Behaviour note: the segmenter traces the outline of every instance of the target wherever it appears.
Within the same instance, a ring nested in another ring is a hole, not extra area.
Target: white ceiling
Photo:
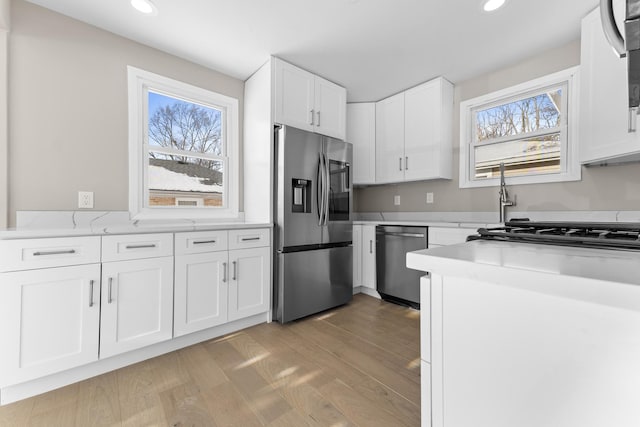
[[[159,11],[156,17],[143,16],[131,8],[128,0],[28,0],[34,3],[243,80],[247,78],[273,54],[346,87],[350,102],[375,101],[440,75],[455,83],[507,65],[580,37],[580,19],[598,5],[598,0],[508,0],[505,7],[489,15],[481,10],[481,0],[162,0],[153,0]]]

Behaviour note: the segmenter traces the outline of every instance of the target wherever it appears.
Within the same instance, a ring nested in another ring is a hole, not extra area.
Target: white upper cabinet
[[[404,176],[405,181],[411,181],[442,178],[451,179],[452,175],[452,133],[453,101],[453,85],[442,78],[439,78],[405,91],[405,132],[404,149],[405,153]]]
[[[344,140],[346,132],[346,89],[279,59],[275,58],[275,101],[274,122],[283,124]]]
[[[404,93],[401,93],[378,102],[376,106],[376,167],[375,174],[377,183],[399,182],[404,180],[404,140],[405,136],[404,117],[405,112]]]
[[[580,161],[584,164],[610,161],[640,160],[640,132],[628,133],[628,124],[627,60],[616,55],[606,39],[602,27],[599,7],[583,18],[581,36],[580,145]],[[614,1],[614,10],[617,17],[624,17],[625,1]]]
[[[442,78],[438,78],[378,102],[376,108],[376,183],[386,183],[435,179],[451,179],[452,173],[453,84]]]
[[[375,141],[376,123],[375,116],[376,108],[375,103],[355,103],[347,105],[347,122],[346,141],[353,144],[353,185],[375,183]]]

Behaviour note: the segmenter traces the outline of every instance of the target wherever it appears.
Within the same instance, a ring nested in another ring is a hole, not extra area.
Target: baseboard
[[[362,293],[376,298],[381,299],[381,298],[378,292],[374,289],[368,287],[362,286],[357,286],[353,288],[353,294]]]
[[[4,387],[0,391],[0,406],[43,393],[108,372],[192,345],[215,338],[253,326],[270,321],[270,313],[263,313],[223,325],[176,338],[129,352],[114,356],[51,375],[23,383]]]

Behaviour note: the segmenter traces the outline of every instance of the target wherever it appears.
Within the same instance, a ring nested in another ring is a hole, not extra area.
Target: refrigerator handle
[[[319,155],[318,171],[317,178],[317,189],[316,194],[318,213],[318,225],[321,226],[323,225],[324,215],[324,204],[325,200],[324,193],[324,160],[323,153],[320,152]]]
[[[325,194],[325,201],[324,205],[325,209],[324,216],[324,226],[328,225],[329,210],[330,200],[330,167],[328,158],[326,154],[327,153],[323,153],[324,158],[325,172],[325,180],[324,184]]]

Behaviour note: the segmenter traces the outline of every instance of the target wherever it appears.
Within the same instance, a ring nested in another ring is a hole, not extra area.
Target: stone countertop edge
[[[134,223],[127,225],[115,225],[99,227],[65,228],[22,228],[6,229],[0,230],[0,240],[6,240],[40,238],[91,236],[138,234],[163,233],[170,233],[223,230],[264,228],[272,228],[272,223],[257,223],[233,222],[231,223],[173,224],[169,223],[157,224],[138,224]]]
[[[427,272],[445,278],[445,290],[447,277],[454,277],[488,283],[555,296],[585,301],[591,303],[640,312],[640,277],[637,273],[637,267],[640,263],[640,252],[576,247],[553,246],[537,244],[487,241],[475,241],[407,253],[406,264],[408,268]]]
[[[414,220],[410,221],[396,221],[388,220],[384,221],[366,220],[357,220],[352,223],[355,225],[388,225],[432,227],[455,228],[467,228],[474,229],[483,228],[500,227],[504,225],[498,223],[470,222],[453,222],[429,220],[423,221],[418,221]]]

